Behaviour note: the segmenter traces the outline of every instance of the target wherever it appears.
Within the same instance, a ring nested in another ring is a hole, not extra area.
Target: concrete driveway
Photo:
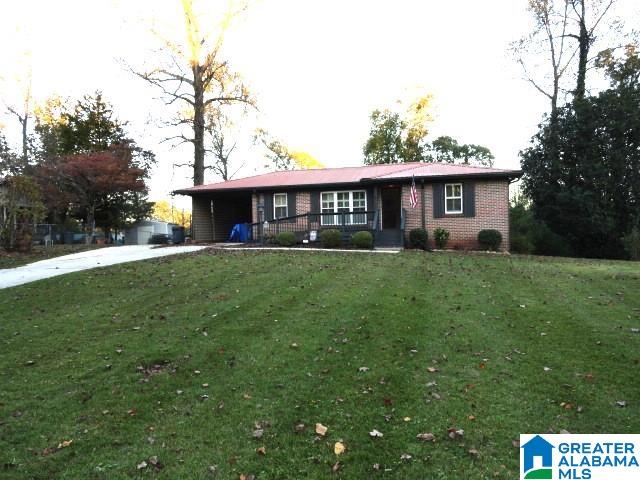
[[[10,269],[0,269],[0,289],[19,285],[68,273],[133,261],[142,260],[177,254],[194,252],[207,248],[203,246],[172,246],[159,248],[149,245],[131,245],[127,246],[107,247],[53,258]]]

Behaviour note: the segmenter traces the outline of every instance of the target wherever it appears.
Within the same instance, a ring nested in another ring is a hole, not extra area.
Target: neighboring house
[[[377,246],[401,246],[411,229],[421,227],[427,230],[432,244],[434,228],[444,228],[450,232],[449,246],[454,248],[473,249],[477,247],[477,233],[483,229],[497,229],[503,236],[502,250],[509,248],[509,183],[520,177],[522,171],[437,163],[406,163],[309,170],[281,171],[234,180],[182,189],[175,192],[193,197],[192,238],[198,242],[226,241],[233,226],[238,223],[252,223],[253,239],[285,230],[295,231],[301,238],[308,238],[310,232],[330,228],[338,228],[346,233],[361,230],[373,231]],[[415,207],[410,206],[411,179],[415,179],[418,201]]]

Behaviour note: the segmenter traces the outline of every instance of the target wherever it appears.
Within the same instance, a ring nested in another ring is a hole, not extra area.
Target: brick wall
[[[213,241],[213,231],[211,209],[211,201],[209,198],[205,198],[194,196],[192,199],[192,239],[196,242],[209,242]]]
[[[306,191],[297,192],[296,197],[296,213],[290,213],[290,215],[300,215],[305,214],[311,211],[311,197],[310,192]]]
[[[477,236],[478,232],[483,229],[494,229],[501,232],[503,239],[500,249],[508,251],[509,247],[509,182],[505,180],[475,181],[475,217],[464,217],[459,215],[434,218],[433,213],[433,185],[428,183],[424,185],[425,208],[425,220],[431,246],[435,246],[433,240],[433,231],[437,228],[444,228],[450,232],[448,248],[478,249]],[[404,185],[402,191],[402,208],[406,209],[407,214],[406,223],[406,231],[422,227],[422,198],[421,185],[417,183],[418,195],[418,204],[416,208],[411,208],[409,199],[410,191],[410,185]]]

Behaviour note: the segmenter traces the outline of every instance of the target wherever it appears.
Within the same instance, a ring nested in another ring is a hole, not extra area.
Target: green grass
[[[10,252],[0,249],[0,269],[14,268],[20,266],[30,263],[64,255],[66,255],[104,247],[104,245],[96,245],[92,244],[88,245],[83,244],[81,245],[54,245],[45,247],[43,246],[34,246],[31,252],[26,253]]]
[[[239,478],[241,473],[261,479],[292,478],[517,479],[519,452],[513,443],[519,434],[567,430],[573,433],[637,433],[640,429],[640,335],[630,329],[640,327],[640,264],[634,263],[411,252],[392,254],[205,252],[82,272],[0,291],[0,477],[14,479]],[[317,438],[313,433],[316,421],[329,427],[327,437]],[[265,424],[262,439],[251,438],[256,422]],[[420,442],[416,434],[433,432],[436,442]],[[332,450],[338,440],[348,448],[338,459]],[[464,429],[463,437],[448,438],[448,428]],[[368,436],[374,428],[385,434],[381,439]],[[58,443],[71,440],[72,444],[55,452]],[[304,432],[293,431],[298,422],[308,426]],[[338,460],[342,467],[334,474],[330,469]],[[150,464],[155,455],[163,468]],[[255,451],[265,446],[266,456]],[[136,469],[144,459],[148,467]]]

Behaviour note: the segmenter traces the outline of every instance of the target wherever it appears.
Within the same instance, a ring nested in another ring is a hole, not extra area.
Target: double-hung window
[[[445,184],[445,214],[459,214],[463,213],[462,183],[455,183],[453,184]]]
[[[357,213],[360,212],[366,212],[366,191],[341,191],[339,192],[325,192],[321,193],[321,225],[338,225],[345,224],[349,225],[354,224],[367,224],[366,213]]]
[[[277,193],[273,195],[273,199],[274,217],[275,219],[288,217],[288,210],[287,193]]]

